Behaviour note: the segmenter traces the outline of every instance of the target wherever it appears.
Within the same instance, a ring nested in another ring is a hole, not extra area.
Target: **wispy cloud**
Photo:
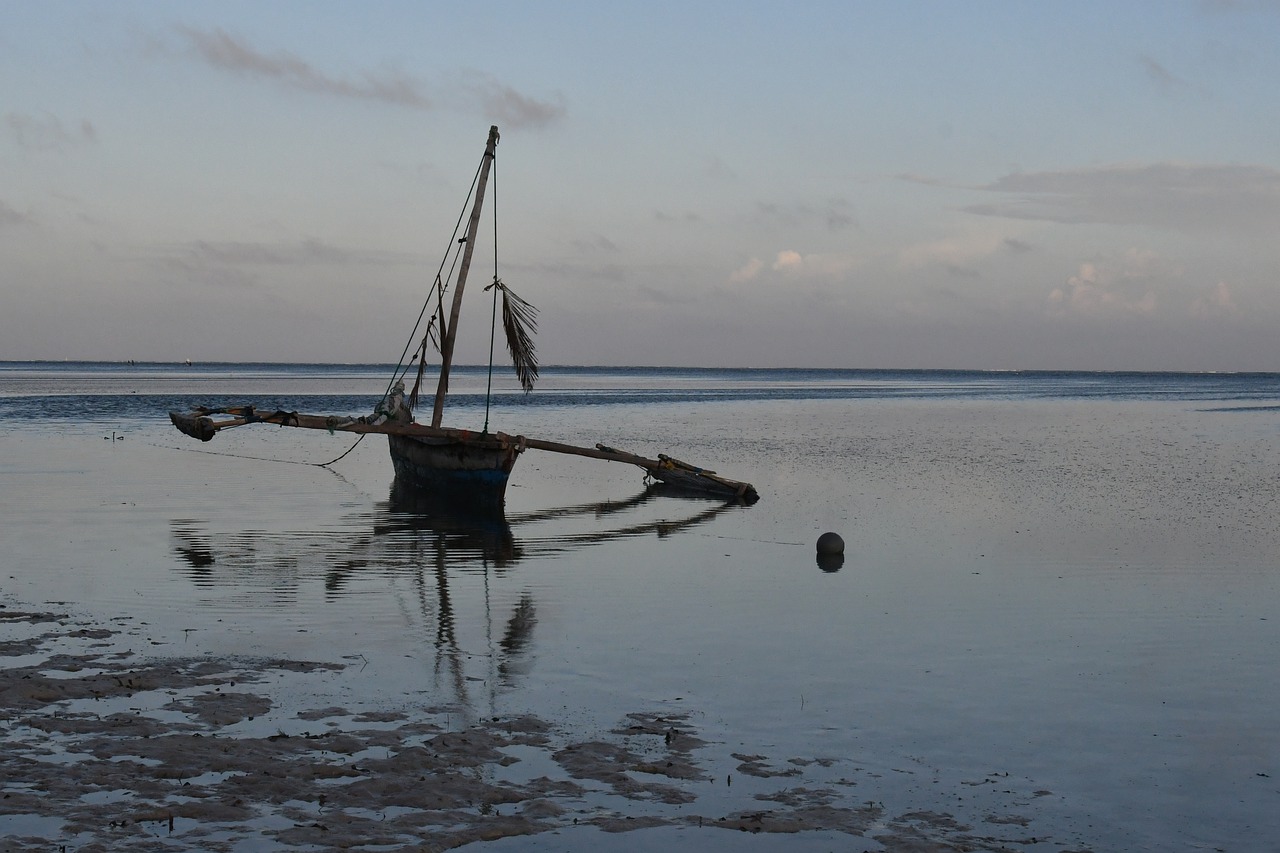
[[[244,40],[217,28],[208,31],[180,26],[179,31],[186,38],[198,57],[214,68],[253,77],[276,80],[285,85],[306,91],[345,97],[378,101],[422,109],[432,106],[418,82],[397,71],[379,73],[363,72],[355,79],[346,79],[325,73],[307,61],[286,50],[268,54],[258,50]]]
[[[701,220],[700,215],[695,212],[690,211],[682,214],[675,214],[660,210],[654,212],[654,217],[655,221],[666,223],[693,223]]]
[[[519,92],[489,75],[472,75],[469,87],[477,96],[487,115],[503,126],[522,127],[539,127],[551,124],[566,116],[567,109],[561,97],[551,100],[538,99]]]
[[[57,116],[46,114],[37,116],[12,112],[5,115],[5,123],[16,143],[25,150],[63,152],[69,149],[97,143],[97,135],[94,126],[86,119],[80,121],[78,125],[66,126]]]
[[[261,286],[262,278],[259,273],[240,267],[212,264],[184,256],[171,256],[157,259],[153,265],[167,277],[172,277],[184,284],[220,288],[246,290]]]
[[[345,249],[312,238],[293,242],[212,241],[198,240],[161,247],[158,254],[146,259],[165,275],[190,285],[208,286],[223,289],[252,289],[266,286],[283,275],[291,268],[313,270],[354,265],[365,267],[378,265],[389,266],[417,262],[417,258],[404,253]]]
[[[1186,88],[1189,85],[1187,81],[1175,75],[1159,62],[1148,55],[1138,57],[1148,76],[1162,91],[1169,93]]]
[[[898,173],[895,178],[902,181],[928,186],[943,187],[949,187],[954,185],[932,176],[916,173]]]
[[[366,70],[347,76],[334,74],[287,50],[266,51],[259,49],[243,38],[217,28],[206,30],[180,26],[178,30],[196,57],[214,69],[256,79],[274,81],[286,87],[302,91],[422,110],[438,108],[445,97],[437,95],[426,83],[398,69],[377,71]],[[485,115],[505,126],[525,127],[546,125],[564,117],[566,109],[562,99],[539,99],[523,93],[487,74],[475,73],[464,76],[461,87],[450,87],[452,99],[457,88],[465,90]]]
[[[177,262],[192,268],[199,266],[239,267],[244,268],[271,266],[299,266],[396,265],[416,262],[418,258],[404,253],[354,250],[338,247],[313,238],[295,242],[255,242],[198,240],[173,246],[165,252],[164,261]]]
[[[821,223],[830,231],[841,231],[857,225],[857,221],[852,212],[852,207],[848,200],[839,197],[827,199],[819,203],[803,203],[786,205],[773,202],[762,202],[757,204],[758,213],[776,223],[789,227],[799,227],[817,222]]]
[[[572,240],[571,245],[576,249],[583,252],[593,252],[615,253],[619,251],[619,247],[610,239],[602,235],[597,234],[589,238],[581,238]]]
[[[965,211],[980,215],[1075,224],[1133,224],[1200,232],[1273,230],[1280,225],[1280,172],[1266,166],[1162,163],[1146,165],[1118,165],[1075,170],[1009,174],[979,189],[1010,198],[966,207]]]
[[[0,228],[6,227],[28,225],[34,224],[34,220],[28,215],[20,212],[0,201]]]
[[[716,180],[723,181],[736,180],[738,176],[737,172],[732,168],[718,155],[712,154],[706,160],[702,168],[702,172],[705,176]]]
[[[697,299],[688,292],[675,293],[667,289],[659,288],[649,284],[642,284],[637,287],[637,293],[650,302],[661,306],[682,305],[694,303]]]
[[[555,262],[515,263],[504,264],[504,268],[522,276],[535,276],[566,281],[625,283],[631,279],[634,268],[616,263],[602,263],[582,262],[575,259]]]

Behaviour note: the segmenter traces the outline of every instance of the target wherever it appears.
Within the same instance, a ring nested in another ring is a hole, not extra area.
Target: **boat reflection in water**
[[[528,667],[538,618],[533,588],[513,570],[522,563],[626,538],[653,535],[663,537],[694,528],[745,504],[681,495],[659,482],[626,499],[573,505],[507,515],[502,511],[457,511],[396,482],[388,498],[369,511],[350,514],[332,528],[296,532],[252,530],[212,533],[208,522],[176,518],[171,525],[177,566],[197,588],[216,594],[216,604],[247,610],[288,608],[292,618],[331,624],[333,617],[324,605],[360,602],[350,618],[361,619],[373,593],[375,614],[396,620],[395,633],[415,633],[432,649],[434,681],[464,707],[476,711],[468,686],[482,681],[489,689],[491,703],[497,689],[512,686]],[[322,585],[321,610],[310,616],[318,584]]]

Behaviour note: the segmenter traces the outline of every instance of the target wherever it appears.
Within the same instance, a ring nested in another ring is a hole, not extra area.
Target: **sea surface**
[[[638,468],[528,450],[512,473],[505,520],[439,520],[395,499],[385,440],[259,425],[226,431],[205,445],[173,430],[166,412],[203,403],[350,415],[370,413],[393,376],[387,365],[12,363],[0,363],[0,604],[56,603],[103,620],[126,616],[146,623],[156,651],[362,662],[328,687],[347,704],[451,704],[463,718],[527,712],[578,732],[608,731],[632,712],[664,709],[693,719],[720,776],[732,775],[742,753],[829,771],[853,800],[981,823],[993,784],[1026,792],[1027,821],[1010,850],[1280,850],[1280,374],[1221,374],[549,367],[528,397],[505,375],[464,367],[455,372],[446,425],[495,430],[593,447],[596,441],[651,457],[662,452],[756,486],[762,499],[750,507],[652,493]],[[844,563],[819,566],[814,543],[827,530],[844,537]],[[699,796],[750,799],[750,779]]]

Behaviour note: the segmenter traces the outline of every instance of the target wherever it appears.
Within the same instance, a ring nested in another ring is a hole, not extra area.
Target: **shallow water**
[[[62,602],[106,620],[124,614],[144,624],[150,651],[360,662],[321,687],[348,705],[452,704],[468,718],[527,712],[590,735],[641,709],[686,713],[709,742],[717,778],[736,774],[735,752],[788,760],[836,759],[828,783],[859,769],[853,798],[981,820],[992,780],[1039,792],[1028,831],[1050,849],[1263,849],[1280,835],[1280,700],[1276,518],[1280,516],[1279,378],[1271,376],[580,370],[547,371],[549,402],[518,403],[504,378],[493,423],[505,431],[587,445],[600,441],[646,455],[663,451],[755,484],[763,499],[750,508],[645,493],[639,469],[529,451],[515,468],[504,525],[442,524],[392,502],[386,444],[372,436],[329,469],[314,467],[350,449],[353,437],[259,427],[230,431],[203,445],[173,431],[163,409],[235,393],[288,408],[361,413],[385,384],[378,368],[223,366],[210,369],[20,365],[0,370],[0,517],[4,517],[1,585],[6,602]],[[460,427],[483,417],[484,373],[467,370],[458,381]],[[838,572],[819,569],[812,544],[824,529],[842,533],[848,549]],[[734,786],[703,786],[701,800],[750,798],[758,783],[737,774]]]

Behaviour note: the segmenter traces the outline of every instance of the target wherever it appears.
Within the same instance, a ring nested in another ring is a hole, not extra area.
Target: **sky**
[[[0,359],[395,362],[407,342],[463,207],[492,123],[502,132],[495,163],[497,236],[487,209],[459,333],[458,361],[487,360],[493,269],[539,311],[538,354],[543,364],[775,367],[1280,371],[1280,0],[1126,0],[915,2],[375,2],[0,2]]]

